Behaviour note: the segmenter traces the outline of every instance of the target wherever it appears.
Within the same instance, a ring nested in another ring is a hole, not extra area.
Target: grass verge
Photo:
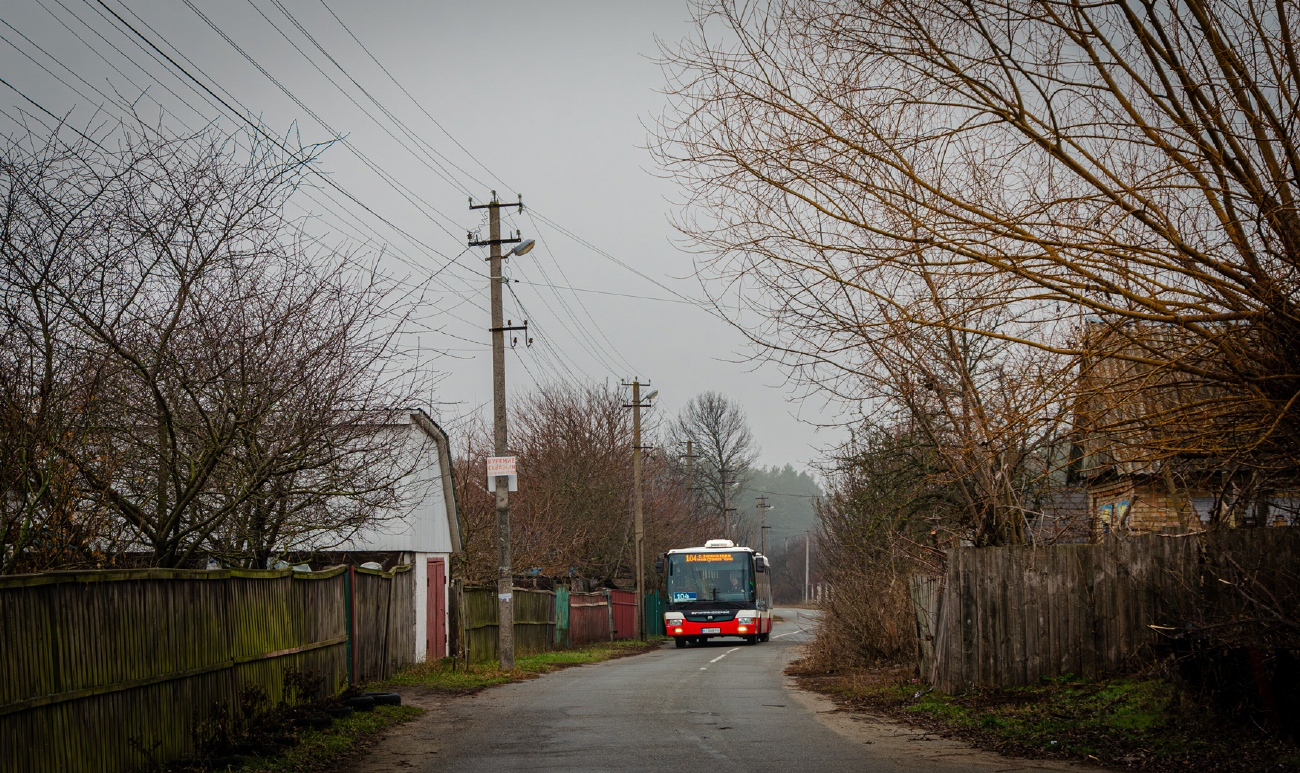
[[[496,685],[533,678],[552,671],[640,654],[659,648],[664,640],[651,638],[648,642],[639,640],[604,642],[566,650],[518,656],[514,670],[502,671],[495,662],[469,663],[449,658],[436,661],[413,664],[383,683],[380,688],[419,686],[454,693],[470,693]]]
[[[830,695],[845,709],[873,711],[1010,756],[1084,760],[1113,767],[1161,773],[1168,771],[1213,771],[1217,773],[1261,773],[1265,771],[1300,771],[1300,745],[1254,726],[1237,726],[1212,717],[1205,709],[1188,702],[1168,682],[1152,679],[1115,679],[1092,681],[1066,677],[1026,688],[976,691],[952,697],[925,689],[896,670],[864,670],[830,674],[808,672],[797,663],[790,671],[804,687]]]
[[[425,713],[423,709],[409,706],[377,706],[372,711],[355,713],[347,717],[335,720],[326,730],[298,730],[296,745],[272,756],[261,757],[255,756],[242,757],[239,764],[208,764],[186,765],[179,769],[187,771],[238,771],[242,773],[316,773],[333,769],[345,760],[376,741],[382,732],[391,727],[413,719]]]

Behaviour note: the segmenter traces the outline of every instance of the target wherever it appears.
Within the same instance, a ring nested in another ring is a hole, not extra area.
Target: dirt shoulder
[[[795,684],[825,701],[838,713],[879,735],[899,726],[914,738],[941,738],[952,747],[984,750],[1003,762],[1003,769],[1100,769],[1162,772],[1195,770],[1219,773],[1262,773],[1266,771],[1300,771],[1300,747],[1285,738],[1256,727],[1234,727],[1215,720],[1202,709],[1188,705],[1170,685],[1154,679],[1058,680],[1030,688],[980,691],[948,697],[919,686],[904,669],[864,669],[832,673],[810,670],[806,663],[797,662],[787,672]],[[907,741],[922,749],[929,742]]]
[[[974,771],[1102,771],[1106,769],[1092,764],[1060,760],[1016,759],[983,749],[906,719],[849,705],[844,701],[807,685],[801,679],[791,678],[788,684],[795,699],[817,716],[818,720],[836,732],[858,743],[872,746],[872,754],[887,759],[900,767],[924,771],[943,765],[960,764],[963,769]]]

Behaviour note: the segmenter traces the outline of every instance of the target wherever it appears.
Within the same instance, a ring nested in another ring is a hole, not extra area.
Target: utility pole
[[[810,577],[809,572],[809,533],[805,531],[805,566],[804,589],[803,598],[805,604],[809,599],[809,581]]]
[[[687,438],[685,459],[686,463],[686,475],[688,502],[689,512],[693,519],[696,513],[696,492],[694,480],[695,474],[695,460],[700,456],[694,453],[693,446],[693,440]]]
[[[766,524],[766,511],[772,507],[767,502],[767,496],[758,496],[756,503],[756,516],[760,524],[761,546],[761,554],[767,555],[766,544],[766,531],[770,528]]]
[[[693,441],[689,439],[685,442],[687,446],[685,458],[687,467],[687,485],[688,493],[691,497],[693,502],[694,492],[694,460],[700,457],[693,452]]]
[[[485,241],[477,239],[472,231],[469,235],[469,246],[489,246],[491,317],[493,380],[494,453],[497,458],[508,455],[504,344],[506,331],[523,330],[527,340],[527,321],[521,326],[514,326],[510,320],[503,323],[502,296],[502,264],[503,258],[526,253],[534,246],[532,240],[524,242],[517,232],[514,238],[501,238],[500,211],[501,206],[523,208],[522,198],[515,204],[501,205],[494,190],[488,204],[475,205],[470,198],[470,210],[487,209],[489,216],[489,238]],[[496,522],[498,557],[498,647],[501,670],[513,670],[515,663],[514,651],[511,534],[508,497],[509,477],[498,474],[495,478]],[[507,255],[502,256],[501,244],[518,244]]]
[[[724,527],[724,538],[732,541],[731,513],[735,512],[736,508],[731,506],[729,488],[724,479],[723,484],[723,505]]]
[[[642,385],[639,379],[634,379],[631,384],[623,383],[632,388],[632,402],[623,406],[633,408],[633,459],[635,558],[636,584],[636,609],[638,638],[644,641],[646,630],[644,608],[644,535],[642,473],[641,409],[650,407],[649,401],[659,394],[657,390],[652,392],[642,401],[640,390]]]

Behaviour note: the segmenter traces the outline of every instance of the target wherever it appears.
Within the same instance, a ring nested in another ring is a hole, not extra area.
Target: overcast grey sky
[[[385,251],[384,269],[415,284],[437,271],[415,329],[424,365],[445,374],[432,397],[439,419],[453,431],[491,398],[485,250],[465,250],[465,232],[482,224],[482,213],[467,210],[467,195],[483,201],[494,187],[505,201],[521,193],[530,209],[508,223],[541,244],[530,255],[509,262],[515,297],[506,296],[506,317],[529,320],[537,343],[506,358],[511,393],[562,378],[600,382],[638,375],[662,392],[657,412],[667,416],[704,389],[725,392],[744,405],[762,449],[762,463],[804,465],[841,436],[811,426],[833,417],[818,400],[799,401],[776,368],[742,363],[749,353],[742,335],[706,312],[673,296],[701,297],[690,257],[676,248],[669,218],[676,192],[671,182],[658,178],[646,146],[648,125],[663,107],[655,37],[675,42],[688,32],[689,10],[684,0],[644,2],[356,2],[340,0],[193,0],[193,9],[184,0],[10,0],[0,11],[0,74],[24,95],[79,127],[91,120],[102,93],[137,98],[137,111],[192,129],[214,120],[237,124],[141,38],[156,45],[227,101],[251,112],[280,134],[295,124],[306,142],[344,135],[349,145],[330,148],[321,165],[337,183],[413,237],[417,244],[342,200],[319,191],[296,202],[317,217],[314,227]],[[0,124],[8,134],[22,115],[50,120],[15,91],[0,86]],[[413,140],[366,97],[362,87],[419,139]]]

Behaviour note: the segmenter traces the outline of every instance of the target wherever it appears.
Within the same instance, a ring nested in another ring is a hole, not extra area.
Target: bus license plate
[[[703,628],[701,631],[702,634],[719,634],[721,629],[717,627],[711,628]]]

